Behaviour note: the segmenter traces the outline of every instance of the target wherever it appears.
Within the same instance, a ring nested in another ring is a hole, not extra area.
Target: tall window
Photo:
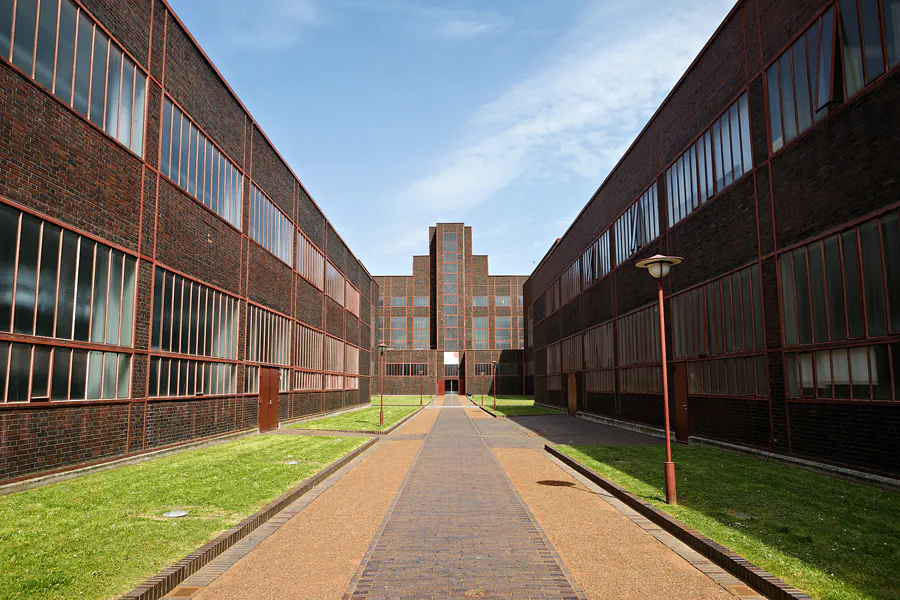
[[[323,376],[321,372],[324,368],[324,334],[301,324],[295,324],[297,364],[300,370],[295,375],[295,389],[304,391],[323,390]]]
[[[524,349],[524,317],[520,316],[517,317],[518,331],[518,342],[517,349]]]
[[[344,389],[344,382],[345,360],[346,356],[345,349],[345,343],[338,339],[327,336],[325,338],[325,390],[339,390]]]
[[[414,349],[430,349],[430,321],[429,317],[413,317],[414,327]]]
[[[220,363],[186,359],[151,356],[148,378],[148,393],[150,397],[192,397],[198,395],[234,394],[236,390],[236,381],[237,365],[233,363]]]
[[[722,115],[665,173],[668,196],[668,220],[671,227],[696,209],[714,195],[729,186],[752,168],[752,157],[747,93],[745,93],[728,108]]]
[[[614,381],[614,348],[613,325],[611,322],[588,330],[584,333],[583,340],[584,347],[585,381],[586,391],[611,393],[615,392]]]
[[[251,188],[249,212],[249,236],[289,266],[293,266],[293,225],[291,221],[254,183]]]
[[[346,285],[346,294],[345,292],[346,306],[347,310],[359,318],[360,312],[360,296],[358,291],[347,280]]]
[[[580,260],[581,262],[582,288],[586,288],[602,278],[610,272],[609,230],[607,230],[585,250]],[[520,297],[520,305],[522,303],[521,296]]]
[[[13,12],[13,1],[6,0],[0,4],[0,56],[10,61],[38,83],[139,156],[143,156],[145,117],[146,75],[122,50],[116,42],[110,40],[88,14],[69,0],[19,0]]]
[[[336,301],[339,305],[344,306],[345,302],[345,280],[343,276],[330,262],[326,261],[326,274],[325,289],[326,295]]]
[[[186,191],[236,228],[241,229],[243,176],[237,168],[197,127],[185,114],[166,97],[164,101],[160,163],[161,172]]]
[[[510,306],[510,295],[496,295],[495,298],[495,306],[502,307],[506,307]]]
[[[0,332],[116,346],[132,346],[134,328],[136,261],[133,257],[0,203],[0,235],[4,241],[0,249]],[[129,397],[132,354],[53,347],[41,344],[0,342],[0,403],[36,400],[72,400]]]
[[[655,182],[645,193],[626,210],[624,214],[617,219],[614,224],[616,243],[616,253],[617,265],[621,264],[637,251],[641,249],[659,236],[657,193],[657,186]]]
[[[291,344],[291,324],[289,319],[259,307],[251,305],[248,308],[248,324],[247,361],[268,364],[290,366],[291,362],[290,352]]]
[[[473,307],[484,307],[488,306],[488,296],[473,296]]]
[[[407,321],[406,317],[391,317],[391,348],[397,350],[403,350],[407,349]]]
[[[554,312],[560,308],[560,282],[558,278],[552,283],[548,287],[543,294],[545,303],[544,312],[545,317],[549,316]]]
[[[151,349],[161,351],[227,359],[237,359],[238,299],[157,267],[154,279],[154,297],[151,337]]]
[[[311,283],[320,290],[324,289],[325,267],[325,259],[323,254],[304,236],[298,233],[297,240],[297,268],[300,274]],[[383,303],[383,298],[379,297],[380,307]]]
[[[429,307],[429,296],[414,296],[414,307]]]
[[[583,355],[583,342],[581,333],[566,339],[560,342],[562,365],[563,372],[569,373],[583,370],[584,366]]]
[[[564,271],[560,278],[560,299],[562,304],[565,304],[582,292],[582,260],[576,260],[569,268]]]
[[[495,347],[498,349],[507,349],[511,348],[511,317],[495,317]]]
[[[396,307],[404,307],[407,305],[406,300],[407,300],[405,296],[395,296],[391,298],[391,306]]]
[[[620,318],[617,323],[617,338],[619,363],[619,368],[620,384],[620,391],[627,393],[661,393],[661,361],[658,306],[656,304]]]
[[[473,317],[473,349],[480,350],[484,350],[489,349],[489,317]]]

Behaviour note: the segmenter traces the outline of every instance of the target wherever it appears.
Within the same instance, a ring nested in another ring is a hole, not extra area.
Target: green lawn
[[[393,396],[384,395],[384,406],[392,406],[413,405],[418,406],[420,402],[420,395],[391,395]],[[373,395],[370,401],[372,406],[378,406],[380,402],[380,397],[377,395]],[[422,397],[422,405],[425,405],[431,402],[432,396],[426,393]]]
[[[900,495],[787,466],[704,447],[673,447],[678,479],[678,506],[664,504],[663,479],[664,445],[643,446],[557,446],[562,451],[697,530],[810,595],[823,600],[900,599]]]
[[[336,415],[304,422],[290,426],[291,428],[306,429],[344,430],[357,431],[382,431],[390,427],[408,415],[418,410],[417,406],[384,406],[384,426],[379,426],[379,410],[377,406],[351,411]]]
[[[299,482],[365,442],[365,438],[353,438],[259,435],[129,466],[125,466],[0,498],[0,598],[107,598],[119,596],[226,530]],[[188,511],[188,517],[167,520],[161,514],[174,508]],[[297,465],[285,465],[288,460],[297,460]]]
[[[493,397],[485,396],[483,406],[491,412],[497,414],[501,414],[510,417],[520,416],[549,415],[564,414],[564,411],[540,406],[535,406],[533,398],[521,396],[513,396],[497,397],[497,408],[493,409],[494,401]],[[472,399],[477,405],[482,405],[481,396],[473,396]]]

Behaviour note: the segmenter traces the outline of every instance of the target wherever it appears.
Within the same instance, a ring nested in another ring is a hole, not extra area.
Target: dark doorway
[[[279,385],[280,373],[278,368],[259,368],[259,391],[258,424],[259,431],[263,432],[277,429],[278,425],[278,419]]]
[[[674,363],[674,393],[676,436],[676,441],[683,443],[688,443],[690,432],[689,407],[689,396],[688,373],[687,362]]]
[[[453,379],[444,380],[444,395],[458,395],[459,391],[459,380]]]

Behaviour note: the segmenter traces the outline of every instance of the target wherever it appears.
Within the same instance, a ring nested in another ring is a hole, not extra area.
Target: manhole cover
[[[187,516],[187,512],[183,510],[175,510],[164,513],[163,516],[169,518],[177,518]]]

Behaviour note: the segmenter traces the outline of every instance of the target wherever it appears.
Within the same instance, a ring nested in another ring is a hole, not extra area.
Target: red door
[[[272,368],[260,368],[259,373],[259,394],[258,425],[260,433],[278,428],[278,401],[279,381],[280,373],[278,369]]]
[[[689,409],[689,392],[687,363],[683,362],[673,363],[674,371],[674,397],[675,411],[676,441],[683,443],[688,443],[690,432]]]

